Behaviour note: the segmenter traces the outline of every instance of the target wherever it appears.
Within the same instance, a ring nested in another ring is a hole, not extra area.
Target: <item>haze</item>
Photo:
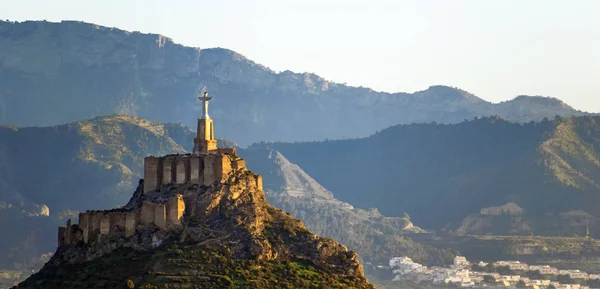
[[[232,49],[276,71],[312,72],[332,81],[392,92],[409,92],[426,89],[429,85],[440,84],[459,87],[493,102],[507,100],[521,94],[557,97],[580,110],[600,112],[600,17],[600,1],[533,1],[511,0],[489,1],[375,1],[248,1],[202,1],[192,0],[180,1],[118,0],[88,1],[3,0],[0,4],[0,18],[13,21],[36,20],[79,20],[127,30],[163,34],[182,44],[204,48],[221,47]]]

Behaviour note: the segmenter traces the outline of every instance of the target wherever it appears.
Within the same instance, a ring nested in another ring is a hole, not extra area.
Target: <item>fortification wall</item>
[[[100,235],[105,235],[109,234],[110,230],[110,216],[108,215],[104,215],[100,217]]]
[[[140,207],[131,211],[90,211],[79,214],[79,225],[74,227],[69,219],[67,223],[67,227],[59,227],[57,231],[57,239],[59,247],[78,243],[82,241],[86,244],[97,241],[104,235],[113,234],[120,234],[126,237],[130,237],[134,235],[139,225],[150,226],[155,226],[164,230],[175,225],[181,225],[185,211],[185,202],[182,194],[176,194],[169,198],[166,204],[153,203],[147,201],[142,203]],[[76,234],[72,233],[75,229]]]
[[[165,205],[156,204],[152,204],[154,205],[154,223],[158,228],[162,229],[166,229],[166,210]]]
[[[84,243],[88,243],[89,239],[89,215],[85,213],[80,213],[79,216],[79,227],[82,231],[83,239]]]
[[[66,227],[59,227],[58,230],[58,246],[60,247],[66,245]]]
[[[148,192],[154,190],[160,185],[162,180],[160,178],[162,174],[159,174],[159,172],[162,172],[161,159],[156,157],[146,157],[144,160],[144,192]]]
[[[135,232],[137,223],[136,220],[136,213],[132,212],[127,212],[125,215],[125,237],[129,237],[133,235]]]
[[[203,156],[204,165],[203,174],[203,185],[207,185],[207,186],[212,184],[217,181],[216,170],[216,166],[215,168],[217,156],[215,155],[209,155],[207,156]]]
[[[110,229],[111,231],[117,228],[124,229],[125,227],[126,217],[126,213],[124,212],[112,212],[108,215],[110,219]]]
[[[177,156],[175,162],[176,162],[175,171],[175,183],[180,184],[182,184],[188,182],[190,178],[189,175],[189,164],[190,158],[185,156]]]
[[[163,185],[171,183],[175,182],[174,181],[174,176],[173,178],[174,172],[174,164],[173,164],[175,157],[173,156],[168,156],[163,158],[162,157],[163,174],[162,183]]]
[[[185,203],[181,194],[177,194],[176,196],[170,199],[167,203],[167,226],[180,225],[184,215],[185,211]]]
[[[160,158],[158,157],[147,157],[144,161],[144,193],[158,189],[163,185],[172,183],[179,184],[187,183],[205,185],[211,185],[226,178],[232,171],[245,169],[246,165],[244,160],[237,157],[235,148],[218,148],[209,154],[195,155],[173,155]]]
[[[204,167],[202,158],[198,156],[192,156],[190,160],[190,183],[196,184],[200,184],[203,183],[203,173]]]

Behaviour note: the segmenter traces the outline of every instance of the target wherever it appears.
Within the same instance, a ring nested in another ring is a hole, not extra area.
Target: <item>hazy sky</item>
[[[413,92],[437,84],[459,87],[493,102],[511,99],[521,94],[557,97],[581,110],[600,112],[600,0],[473,0],[357,1],[309,0],[297,1],[275,0],[256,1],[250,0],[231,1],[225,0],[204,1],[194,0],[113,0],[93,1],[71,0],[0,0],[0,18],[16,21],[45,19],[49,21],[78,20],[130,30],[163,34],[182,44],[204,48],[221,47],[232,49],[276,71],[313,72],[329,80],[391,92]]]

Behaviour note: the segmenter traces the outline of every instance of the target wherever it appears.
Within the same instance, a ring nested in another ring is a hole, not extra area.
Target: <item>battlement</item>
[[[167,202],[163,204],[144,201],[139,208],[128,210],[96,211],[90,211],[79,214],[79,224],[75,226],[71,226],[71,220],[68,220],[67,227],[60,227],[58,231],[58,239],[59,247],[67,245],[76,244],[80,242],[87,244],[101,239],[103,235],[116,234],[127,238],[135,234],[138,226],[155,226],[161,229],[166,230],[181,225],[185,209],[185,203],[181,194],[177,194],[169,198]]]
[[[236,155],[235,149],[231,148],[219,148],[208,154],[203,154],[170,155],[162,157],[146,157],[144,160],[144,193],[159,189],[163,186],[169,184],[195,184],[208,186],[226,179],[231,172],[239,170],[245,169],[245,161]]]

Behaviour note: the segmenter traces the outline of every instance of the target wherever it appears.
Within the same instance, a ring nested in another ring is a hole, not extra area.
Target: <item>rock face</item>
[[[0,123],[24,126],[39,126],[54,125],[117,113],[127,114],[161,122],[182,122],[194,128],[198,112],[188,109],[197,105],[194,95],[198,88],[206,87],[220,106],[210,114],[220,125],[219,135],[242,144],[263,141],[304,141],[367,136],[392,125],[424,122],[455,123],[478,116],[498,115],[509,120],[523,122],[561,115],[581,115],[582,113],[555,99],[523,97],[499,104],[492,104],[460,89],[442,86],[433,86],[423,91],[412,93],[387,93],[330,82],[314,74],[286,72],[277,73],[228,49],[201,49],[182,46],[163,36],[124,31],[81,22],[66,21],[59,23],[32,21],[20,23],[0,21]]]
[[[85,231],[77,225],[67,227],[72,236],[69,242],[62,243],[52,259],[38,272],[15,288],[101,288],[125,288],[129,283],[138,284],[143,288],[242,288],[257,286],[263,288],[313,288],[324,284],[329,288],[373,288],[366,280],[356,254],[333,240],[319,237],[308,231],[300,221],[267,204],[259,176],[244,168],[232,172],[222,179],[210,185],[188,184],[168,184],[150,192],[144,192],[143,181],[127,205],[120,209],[101,212],[110,222],[105,231],[101,221],[99,227],[92,230],[86,243],[81,236]],[[179,223],[166,221],[166,225],[154,217],[149,221],[144,218],[144,207],[148,204],[171,204],[173,199],[183,200],[185,209]],[[127,226],[112,221],[114,216],[123,213],[141,216],[142,221],[137,223],[131,236],[126,235]]]

